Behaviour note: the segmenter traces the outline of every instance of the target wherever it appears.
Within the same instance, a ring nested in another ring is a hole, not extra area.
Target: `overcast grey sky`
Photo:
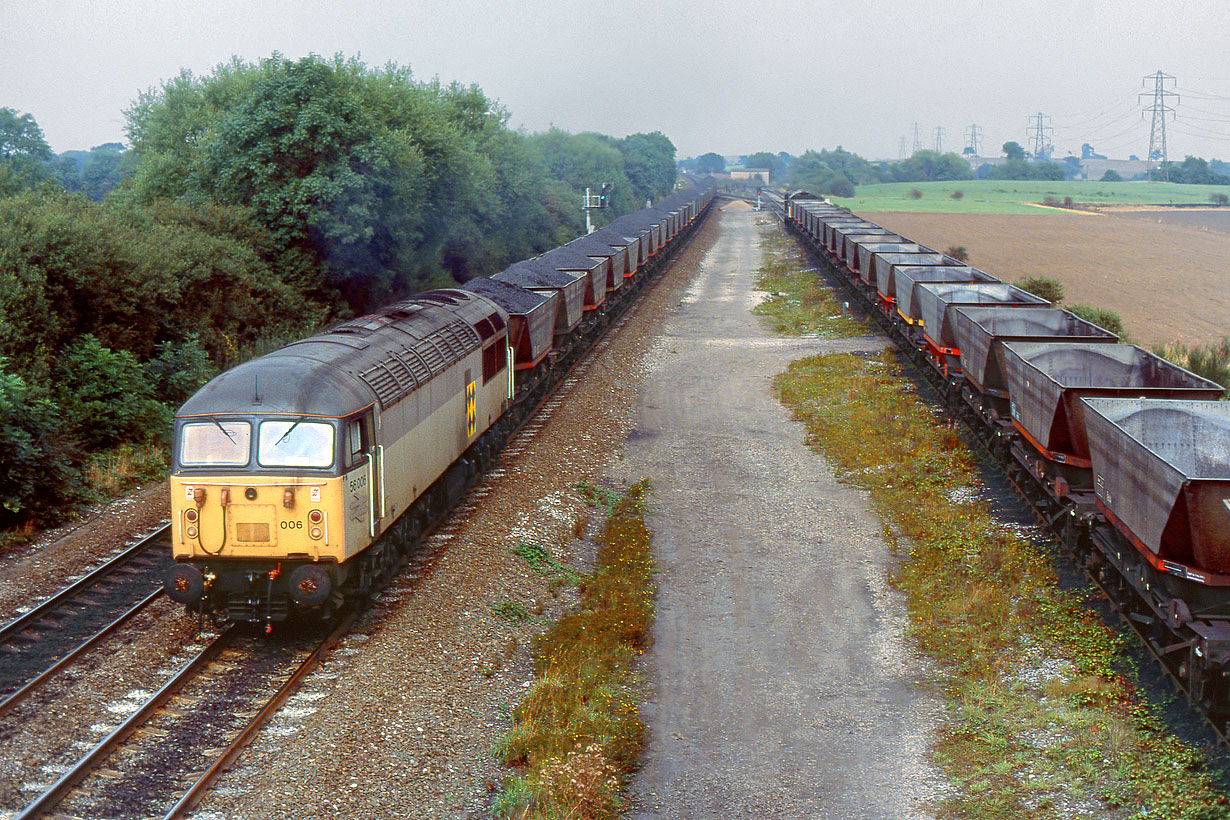
[[[1013,138],[1030,148],[1027,116],[1048,114],[1056,156],[1079,152],[1082,141],[1111,156],[1145,155],[1150,129],[1137,98],[1144,76],[1160,70],[1176,77],[1177,119],[1168,124],[1169,156],[1230,157],[1230,63],[1225,54],[1230,6],[1225,0],[1039,0],[718,0],[684,3],[667,0],[452,0],[448,2],[400,2],[396,0],[0,0],[0,105],[33,114],[56,152],[124,139],[124,111],[139,94],[187,68],[201,75],[234,55],[253,62],[276,51],[289,57],[342,52],[376,66],[390,61],[409,66],[418,78],[475,83],[511,111],[513,125],[533,132],[555,125],[570,131],[593,130],[617,136],[659,129],[674,141],[681,157],[712,151],[729,154],[842,146],[871,158],[896,158],[903,138],[909,151],[917,121],[925,148],[934,148],[939,126],[944,150],[960,150],[971,123],[979,125],[985,154],[998,154],[1001,143]]]

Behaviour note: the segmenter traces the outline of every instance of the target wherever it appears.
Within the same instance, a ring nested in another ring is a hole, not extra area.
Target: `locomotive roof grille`
[[[480,346],[481,340],[479,332],[467,322],[455,321],[438,328],[432,335],[415,341],[411,346],[388,351],[382,359],[358,375],[374,392],[383,406],[391,406]]]

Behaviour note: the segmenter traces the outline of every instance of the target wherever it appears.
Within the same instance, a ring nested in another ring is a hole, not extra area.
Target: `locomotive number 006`
[[[280,528],[285,530],[288,529],[302,529],[304,525],[302,521],[288,521],[284,520],[280,522]]]

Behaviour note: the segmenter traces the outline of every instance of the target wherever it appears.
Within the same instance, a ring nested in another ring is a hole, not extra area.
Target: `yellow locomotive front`
[[[339,601],[345,560],[371,543],[372,449],[364,447],[364,420],[314,417],[231,417],[212,415],[206,418],[181,417],[176,429],[175,468],[171,481],[173,553],[177,562],[166,587],[171,597],[198,611],[224,611],[230,620],[269,621],[285,618],[292,603],[307,608],[327,607],[331,600]]]

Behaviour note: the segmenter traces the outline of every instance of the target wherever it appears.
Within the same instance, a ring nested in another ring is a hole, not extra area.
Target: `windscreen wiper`
[[[300,416],[291,426],[274,444],[275,447],[281,444],[306,417],[307,416]]]
[[[210,419],[227,438],[234,444],[234,435],[229,431],[218,421],[216,417],[210,416]]]

